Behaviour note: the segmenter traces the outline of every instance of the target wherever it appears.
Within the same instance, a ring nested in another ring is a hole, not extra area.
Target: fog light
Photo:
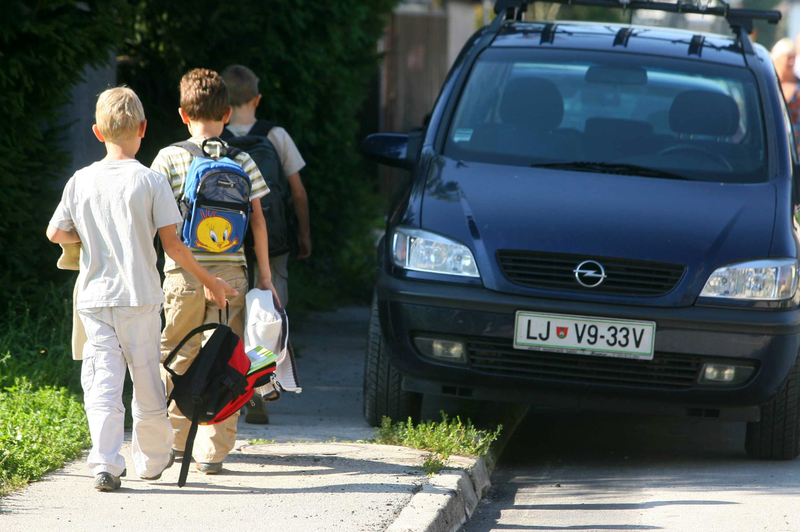
[[[464,343],[458,341],[446,340],[421,337],[416,337],[414,340],[415,344],[423,355],[440,360],[452,363],[466,363]]]
[[[755,368],[747,366],[740,366],[717,364],[706,364],[703,369],[700,381],[707,383],[713,383],[729,385],[739,384],[746,381],[753,373]]]

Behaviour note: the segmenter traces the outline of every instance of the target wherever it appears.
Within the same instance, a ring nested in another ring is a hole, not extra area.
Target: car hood
[[[748,184],[726,184],[469,163],[438,157],[433,160],[425,187],[420,220],[423,228],[450,236],[467,244],[474,251],[484,285],[490,289],[518,293],[527,291],[508,282],[501,273],[495,257],[498,250],[521,250],[662,262],[686,266],[686,272],[679,291],[653,304],[692,304],[710,273],[719,265],[735,261],[769,256],[775,218],[776,192],[772,183]]]

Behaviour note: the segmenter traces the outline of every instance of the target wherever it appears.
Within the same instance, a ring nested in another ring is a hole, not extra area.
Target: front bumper
[[[777,394],[795,362],[800,344],[800,310],[773,311],[703,307],[668,308],[612,305],[527,297],[500,293],[480,287],[395,278],[379,270],[377,287],[380,321],[393,365],[405,376],[404,386],[406,390],[491,400],[527,401],[542,405],[582,409],[592,408],[660,413],[684,413],[713,417],[757,420],[759,406]],[[516,310],[651,321],[657,323],[654,361],[629,361],[622,359],[513,350],[513,340]],[[413,345],[412,337],[417,334],[463,339],[468,347],[468,362],[464,365],[446,364],[423,357]],[[699,374],[704,362],[735,363],[756,366],[755,374],[745,384],[732,388],[698,383]]]

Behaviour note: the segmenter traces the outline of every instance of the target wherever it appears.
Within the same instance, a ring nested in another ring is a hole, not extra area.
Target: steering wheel
[[[668,155],[676,152],[685,151],[698,153],[722,165],[729,171],[733,171],[733,168],[729,161],[723,156],[698,146],[686,145],[678,145],[666,148],[660,151],[657,155]]]

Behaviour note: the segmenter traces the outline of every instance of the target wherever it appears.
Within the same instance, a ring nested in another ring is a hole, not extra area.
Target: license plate
[[[531,350],[643,360],[653,360],[656,324],[652,322],[641,322],[612,319],[533,313],[524,311],[517,311],[516,318],[514,349]]]

